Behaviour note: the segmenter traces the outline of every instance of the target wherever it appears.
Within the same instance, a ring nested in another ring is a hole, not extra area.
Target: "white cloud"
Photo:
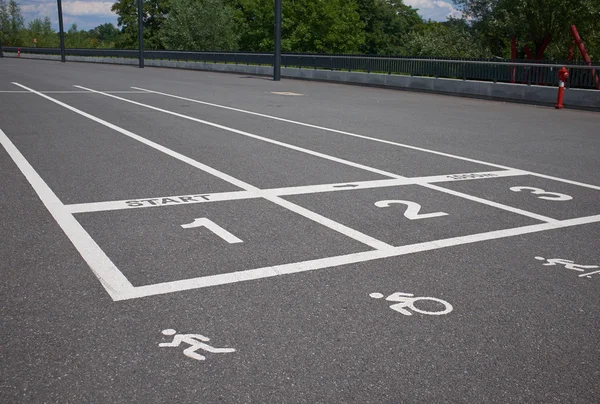
[[[63,3],[63,10],[64,14],[68,15],[79,16],[87,16],[91,15],[98,16],[111,16],[115,14],[110,10],[114,2],[98,1],[70,1]]]
[[[111,10],[112,2],[100,1],[89,1],[78,0],[74,1],[66,1],[62,3],[63,15],[81,16],[113,16],[114,14]],[[20,6],[23,13],[44,15],[57,14],[57,9],[56,2],[53,1],[35,4],[24,4]]]
[[[65,27],[75,22],[80,29],[90,29],[103,23],[109,22],[116,25],[117,19],[116,14],[111,11],[112,1],[80,0],[63,0],[62,4]],[[26,24],[33,19],[38,18],[50,17],[54,29],[58,29],[57,14],[57,7],[56,0],[17,0],[20,5]]]
[[[449,17],[459,17],[463,14],[454,7],[452,3],[448,1],[438,0],[404,0],[404,3],[415,8],[419,9],[419,13],[426,19],[430,19],[439,21],[443,21]]]

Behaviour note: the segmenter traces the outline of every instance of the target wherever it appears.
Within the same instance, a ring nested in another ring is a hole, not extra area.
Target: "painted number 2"
[[[516,187],[511,187],[510,190],[514,192],[518,192],[527,190],[532,192],[531,193],[535,195],[539,195],[537,198],[552,201],[566,201],[574,199],[570,195],[562,194],[563,193],[548,192],[542,189],[533,187],[523,187],[520,186]]]
[[[444,212],[436,212],[425,214],[419,214],[421,207],[419,204],[411,201],[401,200],[385,200],[383,201],[379,201],[375,203],[375,206],[380,207],[388,207],[393,204],[400,204],[408,206],[404,213],[404,216],[411,220],[425,219],[449,215]]]

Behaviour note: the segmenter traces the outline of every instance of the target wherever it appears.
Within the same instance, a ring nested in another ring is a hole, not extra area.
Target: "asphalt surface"
[[[0,224],[0,403],[244,402],[540,402],[591,403],[600,401],[600,272],[600,191],[600,114],[363,87],[201,72],[0,58]],[[182,334],[196,335],[174,347],[159,347]],[[411,302],[397,292],[430,298]],[[208,352],[213,348],[233,348],[234,352]]]

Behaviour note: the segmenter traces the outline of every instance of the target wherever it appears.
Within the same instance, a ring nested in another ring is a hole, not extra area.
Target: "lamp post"
[[[138,12],[138,31],[139,53],[139,68],[144,68],[144,52],[143,29],[143,0],[137,0]]]
[[[280,81],[281,69],[281,33],[282,11],[282,0],[275,0],[274,15],[275,15],[274,36],[274,43],[275,47],[274,52],[274,60],[273,81]]]
[[[61,0],[57,0],[58,15],[59,21],[59,34],[60,40],[61,62],[65,63],[66,59],[65,53],[64,32],[63,18],[62,11],[62,2]]]

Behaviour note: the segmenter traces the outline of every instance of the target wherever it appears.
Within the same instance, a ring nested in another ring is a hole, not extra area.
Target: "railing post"
[[[314,56],[313,59],[313,65],[315,71],[317,68],[316,60],[316,56]]]
[[[466,81],[466,68],[467,64],[466,63],[462,63],[462,73],[463,73],[462,75],[463,81]]]
[[[333,57],[330,57],[330,70],[332,71],[334,70],[333,63]]]

